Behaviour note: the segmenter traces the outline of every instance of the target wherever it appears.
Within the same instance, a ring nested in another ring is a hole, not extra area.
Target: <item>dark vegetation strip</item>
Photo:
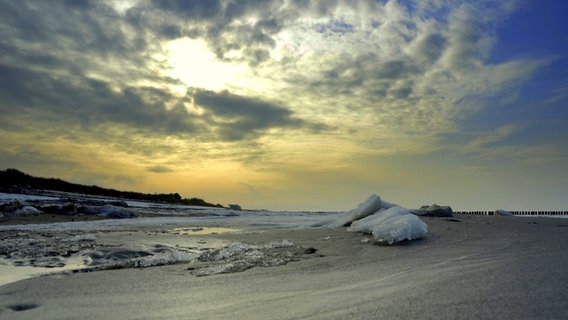
[[[7,169],[0,172],[0,192],[13,193],[33,193],[34,190],[46,190],[67,192],[127,199],[182,204],[215,207],[223,207],[222,205],[209,203],[199,198],[183,198],[177,193],[172,193],[168,194],[162,193],[149,194],[131,191],[121,191],[113,189],[104,188],[94,185],[90,186],[72,183],[56,178],[51,178],[35,177],[22,172],[16,169]]]

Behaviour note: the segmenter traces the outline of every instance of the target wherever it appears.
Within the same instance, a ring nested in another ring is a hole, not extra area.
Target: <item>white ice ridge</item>
[[[382,208],[381,200],[379,196],[374,194],[367,198],[367,200],[359,205],[358,207],[343,214],[329,224],[329,228],[337,228],[350,225],[354,221],[364,218],[374,213]]]
[[[406,240],[412,240],[421,238],[427,234],[427,225],[407,209],[397,206],[386,209],[381,209],[373,214],[355,222],[347,230],[354,232],[360,232],[373,235],[376,240],[380,242],[385,242],[389,244]]]
[[[378,195],[372,195],[366,201],[362,203],[356,208],[341,215],[327,226],[334,228],[350,225],[348,231],[355,232],[359,232],[373,235],[376,241],[391,244],[402,241],[418,239],[423,237],[428,233],[427,225],[407,209],[387,202],[382,202]]]

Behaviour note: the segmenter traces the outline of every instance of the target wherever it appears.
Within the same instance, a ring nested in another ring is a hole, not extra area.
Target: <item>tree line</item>
[[[159,202],[215,207],[223,207],[222,205],[209,203],[199,198],[183,198],[177,193],[156,193],[152,194],[129,191],[121,191],[109,188],[104,188],[94,185],[90,186],[72,183],[56,178],[51,178],[35,177],[12,168],[0,171],[0,192],[16,192],[25,193],[28,189],[37,190],[44,190],[59,191],[90,195],[105,196],[109,197]]]

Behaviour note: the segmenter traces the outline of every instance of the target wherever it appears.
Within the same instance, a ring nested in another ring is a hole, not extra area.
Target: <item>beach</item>
[[[216,241],[245,244],[255,248],[265,248],[268,243],[294,243],[282,250],[277,246],[271,249],[290,252],[291,260],[271,266],[254,265],[224,273],[199,276],[193,262],[143,268],[130,268],[49,275],[15,282],[0,286],[0,318],[6,319],[271,319],[563,319],[568,312],[568,252],[568,220],[537,217],[526,218],[490,216],[473,216],[457,214],[452,218],[421,218],[428,226],[428,234],[423,239],[403,242],[391,246],[373,244],[367,236],[340,228],[335,229],[306,227],[254,228],[232,225],[230,219],[226,226],[240,231],[187,236],[199,237],[200,241]],[[144,240],[149,234],[141,232],[130,236],[139,237],[135,242]]]

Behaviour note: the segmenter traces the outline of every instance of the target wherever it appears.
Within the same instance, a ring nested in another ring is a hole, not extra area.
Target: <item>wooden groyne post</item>
[[[568,216],[568,211],[549,211],[543,210],[545,211],[508,211],[515,216]],[[455,211],[454,213],[462,214],[477,215],[495,215],[495,211]]]

